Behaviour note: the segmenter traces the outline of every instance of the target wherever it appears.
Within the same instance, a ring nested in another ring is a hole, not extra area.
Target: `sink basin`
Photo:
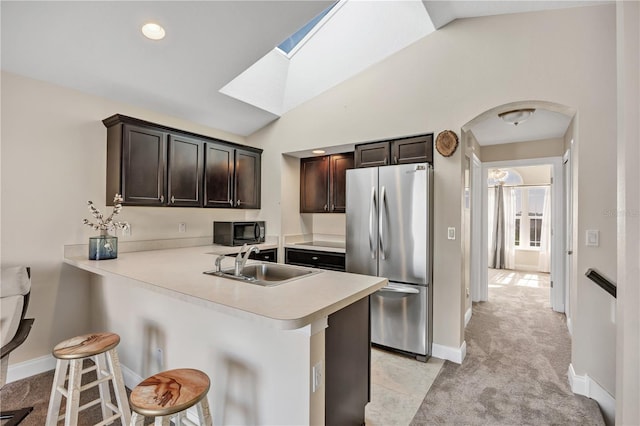
[[[313,275],[321,272],[312,269],[299,267],[290,265],[279,264],[268,262],[246,265],[238,276],[234,275],[234,268],[230,268],[219,271],[206,271],[205,274],[214,275],[264,286],[273,286],[282,284],[297,279]]]

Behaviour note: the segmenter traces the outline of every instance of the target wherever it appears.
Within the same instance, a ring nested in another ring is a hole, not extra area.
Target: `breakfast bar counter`
[[[266,326],[284,329],[297,329],[329,315],[374,292],[386,284],[385,278],[320,270],[315,274],[270,287],[209,275],[202,273],[214,269],[214,261],[219,253],[213,245],[187,248],[121,253],[117,259],[96,261],[87,260],[86,256],[66,258],[66,263],[101,276],[115,276],[127,278],[150,290],[162,293],[237,317],[257,320]],[[233,267],[236,258],[225,257],[222,263],[223,269]],[[248,265],[256,262],[249,260]]]
[[[67,253],[64,262],[87,272],[87,283],[90,287],[91,332],[106,330],[121,335],[119,350],[126,385],[132,389],[143,377],[171,368],[196,368],[208,373],[212,383],[209,398],[215,424],[325,424],[325,410],[332,412],[330,399],[325,392],[336,395],[341,388],[354,394],[351,385],[334,386],[331,376],[340,380],[343,375],[329,372],[334,350],[340,351],[341,363],[351,360],[350,370],[364,365],[365,380],[368,380],[368,296],[386,284],[385,278],[322,270],[269,287],[202,273],[215,269],[215,259],[221,254],[229,254],[229,249],[213,245],[119,253],[118,259],[93,261]],[[233,268],[235,259],[229,256],[222,259],[222,268]],[[349,348],[353,341],[365,351]],[[363,414],[366,401],[356,404]],[[352,324],[361,324],[355,333]],[[345,336],[347,341],[333,340]],[[362,353],[356,360],[354,352]],[[247,265],[256,262],[248,259]]]

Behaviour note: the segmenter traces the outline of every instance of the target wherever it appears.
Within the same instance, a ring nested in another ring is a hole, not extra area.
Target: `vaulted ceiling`
[[[1,2],[1,41],[3,70],[189,120],[201,124],[241,135],[249,135],[279,117],[286,109],[268,108],[247,98],[240,100],[219,91],[271,52],[281,42],[332,3],[328,1],[120,1],[98,2],[5,1]],[[427,27],[439,28],[458,18],[593,4],[582,1],[440,1],[400,0],[383,4],[399,9],[410,4],[428,12],[413,20],[410,24],[423,27],[404,41],[405,45],[428,34]],[[351,65],[342,79],[334,78],[324,87],[310,91],[312,97],[404,47],[400,42],[359,67]],[[163,41],[150,41],[140,34],[140,27],[147,21],[156,21],[165,27],[167,35]],[[310,75],[308,82],[298,81],[297,86],[311,85],[318,77]],[[375,5],[380,2],[351,0],[355,3]],[[265,90],[274,89],[268,83]]]

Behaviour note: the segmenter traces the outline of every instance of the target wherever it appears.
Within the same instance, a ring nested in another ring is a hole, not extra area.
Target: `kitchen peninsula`
[[[65,263],[89,272],[87,280],[91,288],[92,329],[116,332],[121,336],[119,351],[127,386],[132,388],[143,377],[164,369],[187,367],[202,369],[211,377],[212,385],[209,395],[215,424],[325,424],[325,367],[331,349],[329,335],[333,316],[335,327],[341,327],[340,315],[366,302],[366,309],[357,312],[368,312],[367,296],[386,284],[382,278],[323,270],[270,288],[202,273],[213,269],[216,256],[229,250],[210,245],[193,247],[120,253],[117,259],[91,262],[86,256],[65,255]],[[233,267],[234,257],[228,257],[222,260],[222,268]]]

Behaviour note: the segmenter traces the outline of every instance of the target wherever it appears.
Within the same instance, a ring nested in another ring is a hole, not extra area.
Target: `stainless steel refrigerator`
[[[389,280],[389,284],[371,296],[371,337],[372,343],[410,354],[423,361],[431,355],[432,337],[432,260],[433,170],[429,163],[418,163],[392,166],[353,169],[347,171],[346,206],[346,268],[348,272],[385,277]]]

